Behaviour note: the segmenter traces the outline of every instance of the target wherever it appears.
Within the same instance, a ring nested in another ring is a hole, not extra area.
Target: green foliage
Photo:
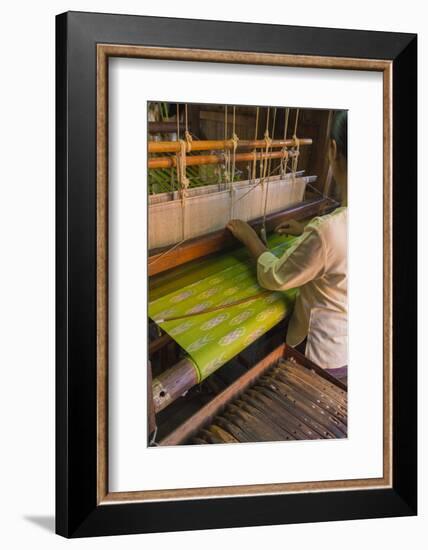
[[[187,167],[186,172],[190,182],[189,187],[192,188],[218,183],[224,180],[224,167],[221,165],[201,165],[199,166],[191,166]],[[167,168],[165,169],[152,169],[148,170],[148,176],[149,194],[155,194],[167,192],[178,191],[179,189],[177,178],[176,168]],[[235,181],[240,180],[240,172],[235,169]]]

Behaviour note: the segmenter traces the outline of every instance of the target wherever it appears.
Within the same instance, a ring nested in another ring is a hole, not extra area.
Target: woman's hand
[[[295,220],[291,220],[282,223],[276,227],[275,231],[280,234],[286,234],[296,236],[300,236],[304,231],[305,225]]]
[[[234,219],[229,221],[226,227],[230,230],[233,235],[244,244],[246,244],[255,238],[258,239],[257,235],[253,228],[246,222],[238,219]]]

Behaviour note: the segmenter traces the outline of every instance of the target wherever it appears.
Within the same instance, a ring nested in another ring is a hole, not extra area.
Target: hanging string
[[[282,149],[283,156],[281,159],[280,168],[281,166],[281,177],[284,177],[286,173],[287,165],[289,156],[288,155],[288,150],[286,146],[285,145]],[[286,141],[288,128],[289,114],[290,109],[286,107],[285,111],[284,130],[284,136],[283,138],[284,142]]]
[[[255,181],[256,179],[256,169],[257,152],[255,148],[254,151],[253,170],[252,179],[254,183],[247,192],[242,195],[235,200],[232,206],[233,206],[238,202],[246,197],[250,193],[259,186],[263,184],[266,178],[270,178],[273,174],[281,168],[281,164],[272,170],[269,169],[266,177],[259,178],[259,181]],[[258,134],[259,108],[257,107],[256,115],[256,119],[255,140],[257,140]],[[283,159],[284,157],[288,163],[288,150],[285,146],[285,151],[283,151]],[[288,125],[288,119],[289,109],[287,109],[286,120],[286,126],[284,135],[286,136],[287,129]],[[274,132],[275,125],[273,125],[273,130]],[[276,116],[276,109],[275,111],[275,118]],[[266,131],[265,133],[265,139],[266,137]]]
[[[286,146],[283,147],[283,157],[279,166],[272,171],[270,170],[271,164],[271,159],[269,159],[269,167],[264,167],[259,181],[254,184],[247,192],[236,200],[234,204],[241,200],[254,190],[257,186],[262,185],[267,181],[263,217],[263,222],[261,232],[262,239],[266,242],[266,220],[268,199],[269,183],[270,176],[280,168],[282,177],[286,175],[288,160],[290,155]],[[296,109],[296,117],[294,123],[293,139],[294,143],[292,154],[292,176],[295,182],[298,159],[300,153],[299,149],[300,145],[299,139],[297,136],[297,130],[299,118],[299,113],[300,109]],[[275,107],[272,129],[272,139],[269,138],[269,132],[268,128],[269,120],[269,107],[268,110],[266,124],[265,136],[271,143],[274,137],[276,113],[277,109]],[[288,107],[285,112],[284,131],[284,141],[287,139],[288,125],[290,110]],[[326,199],[335,203],[334,200],[318,192]],[[268,144],[265,152],[268,153]],[[311,187],[309,183],[306,184]],[[265,165],[268,159],[266,159]]]
[[[230,182],[230,151],[226,146],[224,154],[225,158],[225,183],[229,184]],[[227,134],[228,114],[228,107],[226,104],[225,106],[224,130],[224,141],[227,142]]]
[[[180,108],[178,102],[176,105],[176,138],[178,142],[180,138]],[[179,182],[178,167],[179,165],[178,154],[176,154],[176,165],[177,183]]]
[[[338,204],[336,200],[329,196],[325,194],[310,183],[308,181],[306,184],[306,187],[308,187],[312,190],[317,194],[321,196],[322,198],[331,203],[334,205],[336,205]]]
[[[238,202],[242,200],[247,196],[255,189],[259,186],[262,185],[265,180],[260,178],[259,181],[255,182],[244,194],[233,200],[231,207],[233,208]],[[147,264],[151,265],[156,263],[166,255],[183,244],[187,239],[184,239],[175,244],[155,258],[150,261],[150,258]],[[325,195],[314,187],[307,183],[306,185],[313,188],[314,191],[325,199],[329,201],[333,204],[336,204],[336,201]],[[280,168],[280,164],[276,168],[272,169],[268,176],[270,177],[276,173]],[[290,167],[287,168],[291,171]]]
[[[263,218],[261,232],[260,232],[263,242],[267,245],[266,219],[267,208],[268,202],[269,188],[271,167],[271,163],[272,159],[269,157],[266,161],[268,168],[268,173],[266,185],[265,198],[263,212]],[[270,140],[270,145],[274,139],[275,127],[276,120],[277,108],[275,108],[273,117],[272,130],[272,137]]]
[[[178,242],[171,247],[166,250],[151,260],[149,258],[148,263],[149,265],[153,265],[169,253],[177,248],[183,244],[187,239],[185,239]],[[233,208],[239,201],[243,199],[247,196],[255,189],[260,185],[262,185],[264,180],[260,178],[260,180],[254,183],[247,192],[242,195],[234,200],[232,202],[231,208]],[[270,176],[274,175],[274,173],[280,169],[279,165],[273,169],[269,175]],[[330,200],[335,203],[331,198]]]
[[[264,179],[260,179],[254,183],[245,193],[236,199],[233,204],[235,204],[244,198],[260,185],[262,185],[265,180]],[[275,172],[279,171],[280,166],[278,165],[276,168],[272,169],[272,170],[268,175],[268,177],[273,176]]]
[[[299,115],[299,109],[296,109],[296,114],[294,130],[293,137],[294,145],[293,145],[292,168],[292,172],[294,181],[295,179],[295,174],[297,170],[299,156],[300,154],[300,141],[297,136],[297,130]]]
[[[297,139],[297,128],[298,124],[299,114],[300,109],[298,108],[297,107],[296,112],[295,123],[293,135],[293,139]]]
[[[181,240],[154,258],[152,260],[148,259],[148,265],[153,265],[159,261],[165,256],[183,244],[187,239],[183,239],[185,240]]]
[[[172,193],[174,192],[175,188],[174,168],[175,167],[171,167],[170,178],[170,189]]]
[[[157,262],[169,253],[183,244],[187,239],[185,229],[185,202],[189,181],[186,175],[186,153],[191,151],[192,141],[188,128],[187,105],[185,106],[186,130],[185,134],[186,140],[179,139],[179,104],[177,104],[177,137],[180,144],[180,152],[176,155],[177,177],[178,175],[181,190],[183,214],[182,219],[182,240],[177,243],[150,261],[150,258],[147,264],[152,265]],[[264,163],[262,152],[260,162],[264,168],[260,168],[261,176],[248,191],[236,199],[231,201],[231,209],[238,202],[244,198],[257,187],[264,184],[265,181],[278,170],[281,169],[281,164],[274,169],[270,170],[271,163],[268,163],[267,155],[272,144],[272,140],[269,136],[269,126],[270,108],[268,108],[265,135],[266,146]],[[299,140],[297,136],[297,130],[299,111],[297,108],[293,137],[295,143],[292,154],[292,174],[295,179],[299,150]],[[233,123],[233,137],[234,141],[233,150],[235,155],[238,139],[235,133],[235,110],[234,108]],[[324,198],[335,204],[337,202],[325,195],[307,182],[307,185]],[[257,107],[256,115],[255,134],[255,141],[258,136],[259,107]],[[253,175],[253,180],[255,180],[256,170],[257,152],[254,148]],[[284,135],[284,142],[286,137],[289,115],[289,109],[286,110],[286,121]],[[225,141],[227,141],[227,105],[225,111]],[[276,108],[272,126],[272,136],[274,136],[276,115]],[[289,152],[285,147],[284,156],[288,163]],[[265,197],[265,203],[264,222],[266,217],[267,194]],[[229,171],[226,173],[230,173],[230,156],[229,159]],[[255,299],[256,296],[248,299],[250,300]],[[284,169],[287,170],[287,162]],[[230,176],[228,182],[231,183]]]
[[[264,136],[266,146],[265,150],[265,154],[267,155],[271,142],[269,135],[269,128],[268,130],[270,111],[270,107],[268,107],[267,110],[266,126]],[[264,179],[266,175],[267,165],[267,160],[265,156],[265,159],[263,153],[261,156],[259,168],[260,168],[260,178]]]
[[[185,106],[185,140],[180,139],[179,126],[180,113],[179,109],[179,105],[177,102],[177,139],[180,145],[180,151],[176,155],[176,159],[177,179],[180,187],[181,203],[182,232],[182,236],[181,240],[150,261],[150,258],[147,264],[152,265],[161,260],[166,255],[181,245],[187,240],[186,235],[186,211],[186,200],[188,192],[188,188],[190,181],[187,177],[186,170],[186,163],[187,153],[191,151],[192,145],[192,139],[188,129],[188,114],[187,103]]]
[[[313,185],[307,181],[306,182],[306,187],[308,187],[318,195],[324,199],[325,200],[336,206],[337,205],[337,201],[331,197],[325,194]],[[288,167],[291,173],[295,175],[296,173],[297,172],[292,172],[292,168]]]
[[[181,139],[179,141],[180,145],[179,168],[179,177],[178,177],[181,193],[182,215],[182,242],[186,241],[186,200],[188,193],[188,189],[190,182],[189,178],[187,176],[187,168],[186,164],[187,158],[187,154],[191,152],[192,148],[192,138],[188,129],[188,106],[186,102],[185,107],[185,140]]]
[[[275,107],[274,112],[272,127],[272,135],[270,139],[270,146],[272,150],[272,143],[274,139],[275,127],[276,120],[277,108],[276,109]],[[268,160],[268,171],[267,169],[268,175],[270,172],[272,159],[270,157]],[[268,176],[268,183],[269,181],[269,174]]]
[[[176,191],[175,190],[175,183],[174,172],[177,172],[177,169],[173,167],[171,167],[170,181],[171,191],[172,192]],[[178,141],[179,137],[179,106],[177,102],[176,107],[176,138]]]
[[[258,149],[254,148],[253,153],[254,157],[253,162],[253,166],[252,175],[251,179],[255,182],[256,176],[257,154],[257,150]],[[256,112],[255,131],[255,135],[254,140],[257,141],[258,135],[259,112],[259,107],[257,107]]]
[[[233,200],[234,190],[233,186],[235,173],[236,161],[236,151],[238,144],[239,139],[236,133],[236,109],[233,105],[233,115],[232,132],[233,150],[231,175],[230,184],[229,189],[230,187],[230,209],[229,218],[233,220],[233,204],[234,204]]]
[[[265,181],[268,168],[270,165],[268,161],[268,154],[272,144],[272,140],[269,135],[269,125],[270,107],[267,108],[266,126],[264,136],[265,141],[266,145],[265,152],[261,154],[260,169],[260,179],[263,180],[263,190],[266,197],[266,191],[264,188],[264,181]],[[266,228],[263,224],[261,229],[260,234],[262,240],[266,245],[267,241]]]
[[[191,152],[192,148],[192,143],[193,139],[189,131],[188,122],[188,106],[186,102],[185,107],[185,138],[187,146],[187,152]]]
[[[236,150],[238,145],[239,139],[236,133],[236,118],[235,105],[233,108],[233,121],[232,134],[233,148],[232,167],[231,182],[233,185],[235,175],[236,159]]]

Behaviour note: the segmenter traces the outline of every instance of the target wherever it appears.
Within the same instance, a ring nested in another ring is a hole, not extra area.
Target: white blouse
[[[272,290],[285,290],[298,287],[299,291],[287,333],[287,343],[294,347],[307,338],[305,355],[310,359],[323,368],[337,368],[347,365],[347,207],[341,207],[327,215],[315,218],[307,225],[304,232],[288,250],[279,259],[268,250],[259,256],[257,265],[258,281],[262,287]]]

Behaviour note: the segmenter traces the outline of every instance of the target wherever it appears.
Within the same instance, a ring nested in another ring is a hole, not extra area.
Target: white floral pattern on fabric
[[[194,291],[190,290],[186,290],[188,291],[181,292],[180,294],[173,296],[170,300],[171,303],[178,303],[183,301],[190,297],[194,294]]]
[[[171,336],[177,336],[184,333],[190,329],[195,325],[194,321],[186,321],[169,330],[169,332]]]
[[[256,319],[258,322],[262,322],[266,320],[269,316],[269,314],[267,310],[261,312],[257,315]]]
[[[244,322],[252,316],[254,312],[253,310],[247,310],[239,314],[232,319],[231,319],[229,323],[231,326],[238,325]]]
[[[223,293],[223,295],[227,296],[231,296],[235,294],[239,291],[239,288],[237,287],[227,288]]]
[[[198,339],[189,345],[187,349],[190,352],[194,352],[199,350],[214,340],[214,336],[208,334]]]
[[[209,285],[216,285],[222,283],[224,279],[221,277],[215,277],[213,278],[208,280],[207,283]]]
[[[200,329],[204,331],[209,330],[217,326],[221,323],[228,319],[229,315],[228,313],[223,313],[219,315],[218,315],[207,321],[200,326]]]
[[[282,309],[280,308],[280,304],[276,304],[274,305],[269,307],[257,315],[256,320],[262,322],[267,319],[270,318],[276,318],[281,314],[282,316]]]
[[[221,338],[218,343],[222,346],[227,346],[231,344],[240,338],[244,335],[246,331],[245,328],[241,327],[236,329],[235,329]]]
[[[244,341],[244,345],[247,346],[254,342],[256,340],[265,333],[265,329],[259,328],[249,334]]]
[[[203,312],[206,309],[212,305],[212,302],[203,302],[198,304],[197,304],[185,312],[187,314],[191,314]]]
[[[245,302],[236,306],[237,309],[244,309],[249,306],[249,305],[254,303],[256,301],[256,297],[254,300],[245,301]]]
[[[271,304],[281,299],[281,294],[279,293],[274,293],[267,296],[264,301],[268,304]]]
[[[187,286],[187,288],[193,288],[199,286],[200,286],[205,282],[202,280],[198,281],[192,283]]]
[[[220,290],[220,288],[218,287],[213,287],[213,288],[206,290],[200,294],[199,293],[198,298],[204,299],[216,295]]]
[[[216,370],[226,362],[227,362],[227,356],[224,354],[222,354],[207,362],[204,369],[206,376],[210,374]]]
[[[162,311],[158,313],[157,312],[156,319],[164,320],[162,319],[173,316],[176,312],[177,310],[174,308],[169,308]]]

